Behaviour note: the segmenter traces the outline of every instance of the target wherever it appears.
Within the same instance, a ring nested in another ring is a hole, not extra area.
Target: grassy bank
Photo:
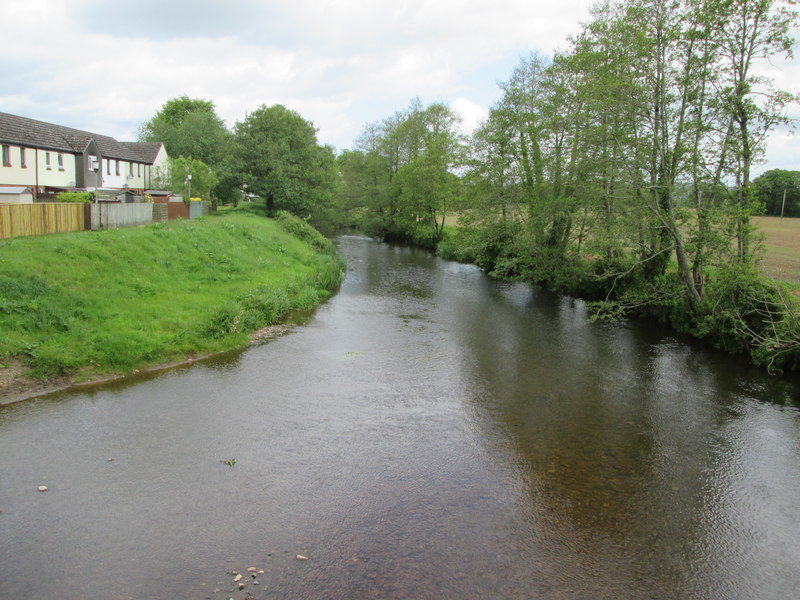
[[[247,345],[250,332],[276,322],[292,308],[312,308],[331,293],[341,281],[343,266],[331,243],[304,223],[286,214],[273,221],[241,210],[190,221],[176,221],[139,228],[20,238],[0,241],[0,362],[21,361],[33,377],[46,378],[68,375],[82,380]]]

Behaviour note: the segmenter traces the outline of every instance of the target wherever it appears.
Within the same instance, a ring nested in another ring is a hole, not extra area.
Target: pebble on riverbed
[[[37,490],[40,492],[44,492],[48,491],[48,487],[43,485],[39,486],[38,486]]]

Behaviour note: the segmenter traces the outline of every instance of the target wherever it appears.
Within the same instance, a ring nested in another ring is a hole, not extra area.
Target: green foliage
[[[216,308],[211,316],[201,327],[202,335],[215,339],[221,339],[229,335],[244,332],[249,332],[261,327],[275,323],[291,308],[300,306],[293,306],[292,302],[284,290],[277,290],[267,287],[262,287],[249,291],[224,305]]]
[[[332,242],[313,227],[309,223],[287,211],[282,210],[277,212],[275,219],[285,231],[317,249],[331,254],[335,254],[335,248]]]
[[[175,158],[170,158],[170,190],[176,193],[183,194],[188,200],[190,188],[192,197],[209,198],[212,191],[218,182],[218,178],[208,165],[199,160],[183,156]],[[187,179],[188,174],[192,176],[191,181]]]
[[[330,207],[338,178],[332,147],[318,145],[314,125],[295,112],[281,105],[270,106],[262,106],[236,125],[232,156],[233,169],[246,186],[248,191],[256,194],[265,199],[267,215],[272,217],[277,210],[286,210],[301,216],[321,216]]]
[[[60,192],[56,195],[56,199],[58,202],[79,203],[90,203],[94,201],[96,195],[92,192]]]
[[[458,132],[459,116],[446,106],[436,103],[424,108],[417,98],[408,109],[378,123],[366,125],[358,141],[358,149],[346,153],[338,160],[342,175],[339,191],[340,205],[356,217],[355,222],[369,234],[391,241],[406,242],[434,248],[441,238],[446,217],[461,206],[461,181],[456,173],[464,161],[464,144]]]
[[[183,357],[190,353],[205,353],[241,346],[247,342],[247,333],[276,321],[289,309],[313,307],[340,283],[343,271],[339,257],[321,251],[285,231],[273,221],[239,211],[228,211],[226,215],[202,220],[160,223],[145,227],[76,234],[58,234],[0,241],[0,357],[18,356],[39,376],[120,372]]]
[[[226,152],[230,135],[223,122],[218,116],[211,100],[192,99],[184,95],[167,101],[155,116],[141,126],[139,136],[140,141],[163,142],[170,157],[185,157],[195,159],[213,167],[220,163]]]
[[[694,333],[699,336],[711,338],[718,346],[729,351],[749,353],[755,362],[765,366],[771,371],[776,372],[786,368],[800,368],[800,308],[796,300],[780,286],[768,280],[751,268],[742,266],[725,270],[712,279],[707,289],[702,310],[697,317]]]
[[[753,181],[754,194],[757,200],[764,205],[766,214],[780,216],[783,208],[783,216],[796,217],[800,216],[800,171],[791,171],[779,169],[773,169],[762,174]]]

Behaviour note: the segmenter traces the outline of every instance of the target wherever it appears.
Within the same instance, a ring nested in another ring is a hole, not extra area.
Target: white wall
[[[25,166],[21,163],[20,146],[10,145],[10,166],[0,165],[0,184],[7,185],[17,185],[29,187],[42,186],[67,187],[74,186],[76,182],[76,155],[69,153],[60,153],[56,151],[37,150],[30,148],[25,148]],[[48,153],[50,162],[49,169],[47,163]],[[59,154],[61,158],[61,166],[59,166]],[[38,181],[37,178],[37,159],[38,161]]]
[[[137,189],[144,189],[146,187],[146,180],[148,176],[148,170],[149,166],[145,164],[114,159],[108,159],[104,158],[101,165],[102,183],[101,187],[122,189],[127,184],[130,188]],[[117,168],[119,172],[117,176]]]

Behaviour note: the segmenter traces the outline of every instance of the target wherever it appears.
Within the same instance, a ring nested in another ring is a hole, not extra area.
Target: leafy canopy
[[[296,112],[281,105],[267,106],[263,105],[235,126],[232,156],[234,168],[249,191],[261,196],[266,202],[267,213],[271,216],[279,209],[287,210],[299,216],[308,216],[330,205],[337,180],[335,157],[331,147],[318,145],[315,126]]]
[[[140,141],[163,142],[170,157],[190,157],[204,162],[209,165],[214,166],[223,160],[230,135],[222,120],[216,113],[213,103],[207,100],[192,99],[184,95],[167,101],[155,116],[141,126],[139,136]]]

